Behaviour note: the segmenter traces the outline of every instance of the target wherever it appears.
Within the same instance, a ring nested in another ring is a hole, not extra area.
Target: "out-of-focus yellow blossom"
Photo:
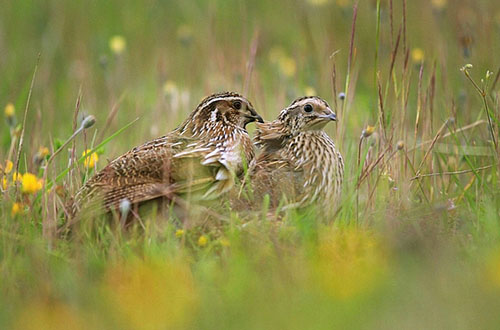
[[[308,3],[313,6],[321,6],[326,4],[330,2],[330,0],[307,0]]]
[[[201,235],[198,240],[198,242],[197,242],[200,247],[202,247],[206,246],[208,242],[208,238],[204,235]]]
[[[89,168],[94,168],[94,167],[97,163],[99,158],[97,153],[95,152],[91,153],[91,149],[87,149],[82,153],[82,157],[86,157],[84,159],[84,167]]]
[[[309,86],[304,89],[304,91],[305,95],[309,96],[313,96],[317,95],[317,93],[314,87],[310,86]]]
[[[43,181],[42,179],[38,179],[34,174],[30,173],[25,173],[22,177],[22,181],[21,189],[23,193],[32,194],[34,194],[41,190],[43,186]]]
[[[167,261],[163,260],[146,261],[140,260],[134,260],[122,265],[113,266],[107,273],[103,285],[103,289],[110,311],[115,313],[118,319],[122,319],[129,329],[181,329],[189,327],[198,306],[198,296],[189,266],[185,262],[178,260]]]
[[[5,173],[7,174],[11,172],[13,168],[13,162],[9,160],[7,160],[6,163],[4,170],[4,174]]]
[[[361,229],[348,228],[346,229],[335,229],[325,234],[321,239],[318,248],[318,252],[314,269],[314,274],[321,289],[326,293],[336,298],[342,299],[346,299],[358,296],[370,292],[378,286],[388,271],[388,264],[386,254],[380,243],[372,233]]]
[[[287,77],[291,77],[295,75],[296,71],[296,63],[294,59],[287,55],[283,48],[276,46],[271,49],[269,53],[269,58],[270,62],[278,66],[280,73]]]
[[[39,146],[38,154],[43,158],[47,157],[50,153],[48,148],[46,147],[41,146],[40,148]]]
[[[431,5],[436,9],[443,9],[447,4],[447,0],[431,0]]]
[[[11,216],[13,217],[17,215],[21,210],[21,204],[17,202],[13,204],[11,211]]]
[[[413,62],[417,63],[421,63],[424,59],[424,53],[422,49],[420,48],[413,48],[411,52],[411,57],[413,61]]]
[[[8,188],[8,182],[6,177],[4,176],[2,179],[2,189],[5,190]]]
[[[500,289],[500,249],[497,249],[497,250],[490,254],[490,255],[487,260],[486,265],[486,271],[487,283],[488,283],[492,286],[498,289]]]
[[[291,77],[295,75],[296,71],[296,63],[294,59],[290,57],[286,57],[282,58],[278,63],[280,70],[280,71],[283,75],[287,77]]]
[[[282,47],[276,46],[269,51],[269,55],[268,55],[270,63],[276,64],[278,63],[280,59],[286,56],[285,52]]]
[[[182,229],[177,229],[175,233],[175,236],[178,238],[182,237],[184,234],[184,230]]]
[[[176,32],[177,37],[180,42],[184,44],[188,44],[192,39],[194,34],[191,26],[187,25],[184,24],[179,26]]]
[[[163,88],[164,93],[167,95],[171,95],[178,92],[178,88],[176,83],[175,82],[171,80],[167,80],[164,85]]]
[[[221,238],[219,241],[221,245],[221,246],[225,247],[229,247],[230,245],[230,241],[226,238]]]
[[[375,129],[375,127],[373,126],[367,125],[367,127],[362,131],[362,135],[365,139],[366,138],[370,136],[374,133]]]
[[[123,53],[125,51],[126,47],[126,40],[123,36],[117,35],[111,38],[109,42],[109,46],[111,50],[114,54],[119,55]]]
[[[350,0],[336,0],[336,4],[340,7],[343,8],[347,8],[350,4]]]
[[[15,108],[13,104],[12,103],[8,103],[5,107],[4,111],[5,117],[10,118],[14,116],[15,114]]]
[[[19,181],[17,182],[22,182],[23,175],[17,172],[14,172],[13,175],[13,179],[12,177],[13,182]]]
[[[23,308],[21,313],[14,322],[13,330],[64,330],[68,329],[81,330],[89,328],[88,323],[83,317],[79,315],[75,309],[68,305],[59,302],[39,300],[31,303]]]

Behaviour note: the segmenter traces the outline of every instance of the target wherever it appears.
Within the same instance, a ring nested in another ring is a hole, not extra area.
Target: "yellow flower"
[[[109,311],[126,323],[128,329],[180,329],[189,328],[197,311],[198,301],[198,295],[189,265],[181,260],[158,260],[137,260],[129,261],[124,264],[113,266],[106,273],[102,288],[108,303]]]
[[[269,61],[274,64],[278,63],[280,60],[282,58],[286,56],[284,51],[282,47],[276,46],[270,50],[268,57],[269,55]]]
[[[279,67],[280,70],[283,75],[287,77],[291,77],[295,75],[296,71],[296,63],[294,59],[290,57],[286,56],[286,57],[281,58],[278,63]]]
[[[15,108],[13,104],[11,103],[9,103],[5,106],[4,113],[7,118],[10,118],[14,116],[15,114]]]
[[[40,146],[42,147],[39,147],[38,153],[40,156],[40,157],[44,158],[50,154],[49,149],[46,147]]]
[[[176,34],[179,41],[185,44],[187,44],[192,40],[193,36],[193,31],[190,25],[182,25],[177,29]]]
[[[199,237],[198,242],[198,246],[202,247],[206,246],[208,242],[208,238],[204,235],[203,235]]]
[[[7,174],[11,172],[13,167],[13,162],[9,160],[6,161],[6,165],[4,171]]]
[[[379,286],[380,282],[384,279],[388,270],[387,256],[379,241],[371,232],[361,229],[348,228],[344,229],[334,229],[326,233],[321,237],[319,245],[314,269],[317,282],[321,290],[334,297],[342,299],[346,299],[359,296],[365,293],[369,293]]]
[[[497,249],[497,250],[491,253],[488,257],[486,264],[485,270],[485,274],[489,284],[498,289],[500,289],[500,249]]]
[[[5,190],[6,190],[8,186],[8,182],[6,177],[4,176],[2,180],[2,189]]]
[[[182,237],[184,234],[184,230],[182,229],[177,229],[175,233],[175,236],[178,238]]]
[[[118,55],[122,54],[126,48],[126,41],[124,37],[119,35],[116,35],[111,38],[109,42],[109,46],[112,52]]]
[[[329,0],[307,0],[308,3],[313,6],[321,6],[326,4],[329,3]]]
[[[423,61],[424,59],[424,53],[422,49],[420,48],[413,48],[411,52],[411,57],[413,61],[414,62],[419,63]]]
[[[288,77],[292,77],[296,72],[296,63],[294,59],[287,55],[282,47],[276,46],[271,49],[269,53],[269,58],[270,62],[277,65],[279,70],[284,76]]]
[[[307,86],[304,90],[304,94],[308,96],[312,96],[317,95],[317,93],[313,86]]]
[[[226,238],[221,238],[219,241],[221,245],[221,246],[225,247],[229,247],[230,245],[230,241]]]
[[[22,182],[22,179],[23,175],[17,172],[14,172],[13,175],[13,182],[19,181],[17,182]]]
[[[336,0],[336,3],[339,7],[344,8],[348,7],[350,4],[350,0]]]
[[[14,321],[12,329],[17,330],[58,330],[69,329],[80,330],[94,328],[93,326],[89,326],[89,320],[78,314],[77,310],[73,307],[60,301],[55,301],[45,298],[47,299],[38,299],[31,302],[22,308],[20,313]]]
[[[431,4],[434,8],[439,9],[443,9],[447,4],[447,0],[431,0]]]
[[[363,130],[362,134],[364,138],[366,138],[370,136],[374,133],[375,129],[375,127],[373,126],[368,125],[365,130]]]
[[[91,154],[90,155],[91,149],[88,149],[82,153],[82,156],[85,157],[84,162],[84,166],[87,168],[94,168],[94,167],[97,163],[99,158],[97,153],[95,152]]]
[[[17,202],[15,203],[14,203],[12,207],[11,212],[12,217],[16,216],[21,210],[21,204]]]
[[[21,189],[23,193],[34,194],[41,190],[43,186],[43,180],[39,179],[33,174],[29,173],[25,173],[22,177],[22,187]]]
[[[169,81],[166,81],[163,87],[164,94],[171,95],[178,92],[178,88],[175,82],[171,80],[167,80]]]

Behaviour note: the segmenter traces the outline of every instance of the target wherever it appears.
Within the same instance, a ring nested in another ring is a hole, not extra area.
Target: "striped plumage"
[[[190,198],[208,199],[217,197],[231,189],[234,183],[234,178],[243,172],[244,162],[250,162],[254,157],[254,146],[245,128],[248,123],[262,120],[248,100],[237,93],[226,92],[212,95],[204,99],[183,123],[170,133],[134,148],[111,162],[103,169],[85,183],[75,196],[74,213],[83,208],[99,209],[103,206],[107,209],[115,209],[124,201],[134,204],[157,198],[188,193]]]
[[[284,195],[287,202],[295,206],[306,206],[317,202],[324,210],[333,210],[340,200],[344,169],[343,158],[337,150],[333,141],[322,129],[328,122],[337,120],[335,114],[330,108],[326,101],[318,97],[302,97],[297,99],[288,107],[281,111],[277,119],[271,122],[257,124],[257,132],[254,140],[261,152],[251,165],[251,179],[256,197],[270,194],[272,206],[277,206]]]

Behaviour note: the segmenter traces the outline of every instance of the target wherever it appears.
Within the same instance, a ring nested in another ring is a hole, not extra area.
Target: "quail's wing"
[[[75,199],[78,205],[84,205],[89,206],[98,202],[102,202],[106,208],[116,208],[125,198],[131,203],[135,203],[155,198],[166,194],[171,190],[175,190],[175,186],[169,178],[172,170],[171,158],[172,150],[176,147],[176,143],[169,134],[146,143],[131,150],[123,155],[112,161],[103,169],[86,183],[78,193]]]
[[[278,150],[281,146],[283,141],[286,137],[283,124],[280,121],[276,120],[275,121],[262,123],[256,123],[257,129],[255,133],[254,140],[255,145],[263,150],[268,153],[271,153]]]
[[[173,156],[174,162],[190,164],[187,166],[182,166],[195,180],[190,182],[196,182],[198,179],[202,184],[209,181],[210,185],[203,195],[203,199],[208,199],[215,198],[228,191],[234,186],[234,179],[239,169],[234,166],[243,162],[242,147],[224,134],[217,137],[197,139],[193,140],[186,144],[184,148]],[[249,146],[252,147],[250,139],[248,139]],[[191,188],[193,184],[187,184]]]

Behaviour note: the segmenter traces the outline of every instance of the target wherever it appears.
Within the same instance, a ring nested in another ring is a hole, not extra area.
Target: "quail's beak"
[[[323,120],[328,121],[336,121],[337,119],[336,114],[329,108],[328,107],[324,114],[317,116]]]
[[[263,118],[259,115],[258,115],[256,111],[252,109],[249,110],[250,114],[245,117],[249,119],[249,122],[253,122],[256,121],[260,123],[264,123],[264,122]]]

